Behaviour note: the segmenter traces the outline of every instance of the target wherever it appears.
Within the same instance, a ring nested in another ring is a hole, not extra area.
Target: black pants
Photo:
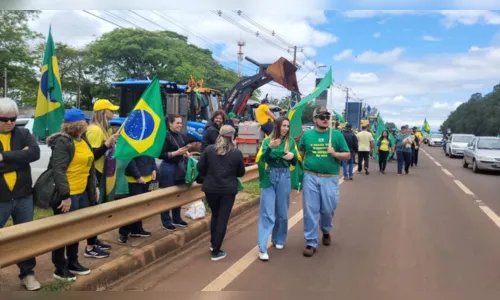
[[[211,244],[213,248],[213,254],[217,254],[220,250],[226,233],[227,226],[233,205],[234,205],[236,194],[212,194],[206,193],[206,199],[211,210],[211,224],[210,228],[211,234]]]
[[[127,236],[131,233],[139,233],[143,230],[142,221],[143,220],[139,220],[139,221],[120,227],[119,232],[120,235],[127,235]],[[138,194],[148,193],[150,184],[129,183],[128,185],[129,191],[129,196],[140,195]]]
[[[418,162],[418,157],[419,149],[412,148],[412,157],[411,166],[413,166],[413,165],[417,166]]]
[[[361,172],[363,168],[363,160],[364,162],[364,169],[367,170],[368,170],[369,166],[369,156],[370,152],[368,151],[359,151],[358,154],[358,172]]]
[[[387,160],[389,153],[389,151],[385,151],[379,150],[379,165],[380,171],[385,171],[387,164]]]

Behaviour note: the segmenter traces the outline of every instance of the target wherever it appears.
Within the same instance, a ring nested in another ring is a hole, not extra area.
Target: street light
[[[300,82],[301,81],[311,73],[315,71],[316,69],[321,68],[328,67],[325,65],[319,65],[321,66],[317,66],[311,70],[310,71],[310,72],[303,76],[298,82]]]

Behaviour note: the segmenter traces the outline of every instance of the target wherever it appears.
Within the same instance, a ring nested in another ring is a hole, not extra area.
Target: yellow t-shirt
[[[361,131],[356,135],[358,140],[358,151],[362,151],[366,152],[367,151],[371,151],[370,142],[375,140],[374,139],[373,136],[370,132],[366,131]]]
[[[14,170],[13,172],[5,173],[3,175],[5,181],[10,191],[13,191],[14,188],[17,180],[17,174]],[[11,140],[11,133],[7,133],[9,134],[0,134],[0,143],[2,144],[3,150],[4,152],[11,151],[11,144],[10,146]]]
[[[384,139],[380,141],[380,145],[379,150],[382,151],[389,151],[389,141],[385,139]]]
[[[261,125],[266,124],[270,118],[270,116],[266,113],[270,111],[270,110],[267,104],[262,104],[258,106],[255,112],[256,117],[256,121]]]
[[[100,127],[96,125],[90,125],[87,130],[86,135],[87,138],[92,148],[97,148],[101,147],[106,140],[112,135],[112,130],[110,127],[108,130],[107,136]],[[95,168],[98,172],[103,173],[104,165],[104,156],[101,157],[95,161]]]
[[[66,173],[67,178],[69,185],[70,191],[70,195],[77,195],[83,193],[86,189],[91,168],[94,156],[92,151],[85,141],[82,139],[78,141],[73,139],[73,141],[75,148],[75,153],[73,158],[68,166]]]

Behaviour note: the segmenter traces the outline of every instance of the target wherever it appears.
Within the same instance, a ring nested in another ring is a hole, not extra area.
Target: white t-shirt
[[[370,142],[374,141],[373,135],[370,132],[366,131],[361,131],[356,135],[358,140],[358,151],[371,151]]]

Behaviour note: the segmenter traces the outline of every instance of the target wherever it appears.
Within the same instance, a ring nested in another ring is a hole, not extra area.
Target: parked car
[[[449,141],[446,145],[446,150],[445,154],[451,158],[455,156],[463,156],[464,151],[466,150],[468,145],[472,140],[475,136],[471,134],[452,134]]]
[[[482,170],[500,171],[500,137],[475,137],[468,145],[464,153],[462,165],[466,169],[471,164],[472,166],[472,171],[476,173]]]
[[[442,140],[443,140],[442,134],[438,134],[434,133],[435,134],[431,134],[428,139],[428,145],[432,147],[436,146],[441,147],[443,142]]]

